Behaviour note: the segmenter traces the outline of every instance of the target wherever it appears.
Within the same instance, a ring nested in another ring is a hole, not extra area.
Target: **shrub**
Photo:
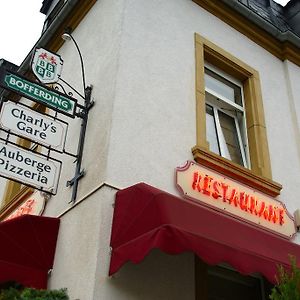
[[[66,289],[54,290],[39,290],[31,288],[25,288],[17,283],[11,282],[7,282],[9,283],[2,284],[0,287],[0,300],[69,300]]]
[[[300,300],[300,271],[298,267],[297,269],[296,261],[295,257],[290,256],[291,265],[291,269],[290,270],[286,270],[283,266],[279,266],[278,269],[277,285],[273,288],[270,297],[271,300]]]

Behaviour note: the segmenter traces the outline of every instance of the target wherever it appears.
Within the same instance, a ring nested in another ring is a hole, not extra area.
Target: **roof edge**
[[[295,34],[291,31],[282,32],[278,28],[255,13],[244,4],[237,0],[191,0],[195,3],[235,29],[256,43],[281,60],[288,60],[294,63],[300,67],[300,37]]]

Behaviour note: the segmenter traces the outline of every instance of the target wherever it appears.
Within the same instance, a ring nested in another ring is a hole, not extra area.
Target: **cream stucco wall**
[[[90,110],[89,119],[84,149],[84,153],[82,167],[86,171],[86,175],[81,179],[78,191],[77,201],[79,200],[97,187],[106,180],[106,169],[107,155],[109,147],[112,116],[115,94],[116,76],[118,69],[120,38],[122,31],[123,5],[123,0],[115,1],[98,1],[73,34],[79,45],[84,59],[86,74],[86,81],[88,85],[93,85],[92,98],[95,102],[95,106]],[[74,158],[67,157],[67,154],[59,157],[64,161],[57,196],[53,197],[46,209],[46,214],[53,215],[57,215],[71,206],[68,203],[71,199],[72,188],[66,188],[66,182],[74,177],[75,167]],[[78,91],[83,92],[80,66],[78,53],[72,43],[65,43],[59,52],[64,59],[64,66],[62,77],[77,89]],[[69,128],[67,139],[66,148],[69,152],[76,153],[77,149],[81,121],[78,117],[74,120],[68,118]],[[76,98],[82,103],[80,97]],[[60,200],[65,198],[65,202]]]
[[[300,179],[299,172],[300,168],[297,141],[294,130],[295,120],[290,117],[293,112],[290,102],[290,94],[288,88],[285,64],[265,50],[217,18],[190,1],[181,0],[173,1],[154,1],[148,2],[129,0],[126,4],[115,99],[109,156],[107,180],[119,186],[126,186],[142,180],[173,193],[177,193],[174,186],[173,169],[192,157],[190,149],[196,144],[195,129],[195,82],[194,31],[211,41],[257,70],[260,74],[269,146],[274,180],[284,185],[280,198],[293,213],[298,201],[297,188]],[[294,66],[293,73],[295,86],[299,68]]]
[[[189,0],[142,1],[132,0],[98,1],[72,34],[80,47],[84,59],[87,83],[93,85],[92,99],[96,102],[90,113],[82,167],[87,171],[79,185],[78,199],[80,199],[104,182],[108,182],[120,188],[142,181],[176,194],[173,175],[175,167],[183,164],[192,157],[190,149],[196,144],[195,117],[195,72],[194,33],[196,32],[259,71],[261,82],[271,160],[274,180],[283,184],[282,196],[278,197],[294,210],[297,206],[297,192],[300,152],[297,136],[299,129],[299,108],[297,79],[299,75],[299,67],[289,62],[281,61],[234,29]],[[57,215],[70,207],[68,201],[71,197],[71,188],[66,188],[65,183],[74,176],[75,165],[71,156],[52,154],[63,161],[63,165],[58,194],[48,204],[46,214]],[[82,93],[82,85],[79,58],[73,43],[65,43],[58,53],[64,58],[64,64],[62,77]],[[69,152],[76,153],[80,127],[80,118],[68,119],[69,127],[66,148]],[[54,199],[66,199],[67,201],[58,201]]]
[[[190,1],[186,0],[143,1],[139,0],[104,0],[97,2],[74,33],[85,60],[87,83],[94,84],[93,96],[96,103],[90,113],[83,163],[87,175],[79,182],[78,201],[106,181],[119,189],[142,181],[172,193],[178,195],[174,182],[174,169],[192,157],[191,148],[196,144],[194,32],[198,33],[260,72],[261,83],[274,181],[284,184],[280,198],[292,212],[298,207],[297,188],[299,184],[299,143],[297,139],[299,106],[297,98],[299,88],[296,84],[300,71],[297,66],[281,61],[232,28]],[[158,252],[153,253],[139,266],[128,264],[111,279],[107,275],[109,260],[109,242],[112,211],[111,205],[114,198],[115,190],[105,187],[93,193],[81,203],[63,215],[54,268],[50,281],[50,287],[68,286],[71,296],[83,299],[194,299],[194,271],[193,256],[188,254],[176,257],[170,257]],[[64,164],[58,195],[49,201],[46,211],[46,215],[58,215],[70,207],[69,201],[71,190],[63,185],[73,174],[73,166],[70,160]],[[80,76],[77,53],[70,44],[65,44],[59,52],[65,59],[64,76],[80,90]],[[76,139],[81,124],[76,119],[70,127],[68,146],[75,151]]]
[[[72,159],[64,155],[54,155],[63,161],[63,165],[58,194],[49,200],[44,215],[62,217],[54,267],[49,282],[49,288],[68,287],[71,299],[92,300],[159,299],[194,299],[194,270],[193,255],[167,256],[155,250],[141,265],[127,265],[112,278],[108,278],[109,252],[109,242],[113,209],[112,205],[116,190],[142,181],[179,196],[174,183],[174,169],[192,158],[191,149],[196,143],[194,33],[196,32],[257,70],[260,74],[269,146],[274,180],[284,185],[280,198],[292,213],[300,205],[298,195],[300,162],[299,121],[300,106],[299,67],[287,62],[281,61],[237,31],[189,0],[103,0],[97,2],[74,32],[73,35],[80,47],[85,63],[87,83],[93,85],[93,96],[95,104],[90,113],[82,167],[87,171],[85,177],[80,180],[76,207],[69,203],[72,190],[64,185],[74,176],[75,166]],[[81,76],[78,55],[72,43],[65,43],[59,52],[64,59],[63,78],[81,91]],[[80,119],[66,120],[70,123],[67,141],[67,150],[75,153],[80,129]],[[113,185],[116,189],[101,185],[104,181]]]
[[[45,210],[45,215],[59,216],[62,212],[60,230],[53,271],[49,280],[49,288],[67,287],[71,298],[84,300],[95,299],[141,299],[141,295],[145,295],[146,299],[177,299],[194,299],[194,257],[192,253],[178,256],[168,256],[158,252],[150,255],[140,266],[128,265],[113,278],[108,278],[109,254],[109,244],[112,215],[112,203],[114,199],[116,190],[101,188],[69,211],[70,206],[71,189],[65,187],[65,182],[73,176],[74,170],[73,159],[58,155],[63,161],[63,166],[58,194],[50,199]],[[111,127],[115,117],[115,103],[120,67],[120,48],[122,47],[126,1],[98,1],[79,26],[74,32],[74,37],[78,42],[85,61],[87,84],[93,84],[93,97],[95,101],[95,105],[90,113],[84,153],[83,167],[86,171],[86,176],[80,181],[77,202],[96,189],[104,182],[109,182],[107,171],[108,152],[114,147]],[[73,47],[65,43],[59,52],[65,60],[63,74],[63,78],[71,83],[80,91],[81,85],[78,58],[77,54]],[[80,121],[67,119],[70,123],[66,150],[75,152],[80,126]],[[125,127],[126,118],[122,117],[117,121]],[[112,184],[118,187],[117,182],[112,177]],[[135,155],[126,151],[126,157]],[[118,159],[123,155],[121,150]],[[123,98],[126,102],[131,99]],[[118,168],[113,171],[119,173]]]

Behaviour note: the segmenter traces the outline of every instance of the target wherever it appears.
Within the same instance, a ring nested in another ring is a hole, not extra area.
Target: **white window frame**
[[[227,80],[231,82],[240,88],[241,92],[241,98],[242,106],[230,100],[216,92],[210,89],[205,86],[205,92],[209,94],[218,99],[218,105],[209,101],[206,98],[206,104],[212,107],[218,141],[219,148],[221,156],[226,158],[230,160],[230,156],[227,149],[220,122],[219,117],[218,111],[223,113],[234,119],[235,127],[243,164],[243,167],[250,168],[250,159],[246,126],[246,116],[245,111],[243,86],[242,83],[223,71],[208,63],[205,63],[205,68],[213,72]],[[219,101],[227,106],[231,107],[242,114],[242,119],[240,124],[237,116],[228,112],[228,108],[224,109],[219,105]],[[209,74],[206,75],[210,76]]]
[[[230,155],[226,146],[226,142],[224,137],[219,118],[219,111],[225,114],[234,120],[237,137],[241,153],[242,162],[244,167],[247,167],[248,165],[245,148],[240,130],[240,128],[237,116],[231,114],[217,106],[209,102],[205,103],[212,108],[214,121],[215,121],[216,132],[217,134],[218,142],[220,153],[221,156],[226,158],[230,160]]]

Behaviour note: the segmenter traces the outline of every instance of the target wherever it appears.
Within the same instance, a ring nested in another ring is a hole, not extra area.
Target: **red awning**
[[[0,222],[0,239],[1,243],[0,252],[0,282],[11,281],[15,281],[28,287],[32,287],[44,290],[47,286],[47,279],[48,271],[52,268],[53,264],[60,219],[45,217],[28,215],[24,215],[17,218],[6,221]]]
[[[249,274],[258,272],[265,276],[269,281],[275,283],[275,275],[277,271],[277,265],[281,264],[285,266],[289,265],[289,254],[296,256],[299,264],[300,260],[300,246],[263,230],[197,204],[191,201],[179,198],[140,182],[139,184],[117,192],[113,221],[111,240],[112,253],[109,274],[114,274],[128,261],[135,263],[141,262],[151,249],[158,248],[168,254],[177,254],[187,251],[192,251],[208,264],[228,263],[242,274]]]

